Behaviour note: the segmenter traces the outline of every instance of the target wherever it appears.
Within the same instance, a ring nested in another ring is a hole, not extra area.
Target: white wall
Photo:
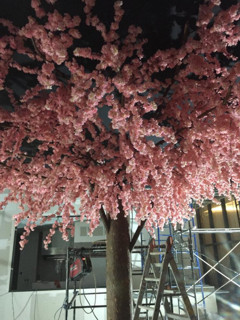
[[[65,296],[65,290],[53,291],[40,291],[36,292],[32,291],[26,292],[9,292],[11,265],[14,234],[14,223],[12,219],[13,215],[19,212],[17,205],[13,204],[9,204],[4,210],[0,212],[0,319],[5,320],[54,320],[54,316],[55,312],[62,306]],[[91,314],[89,315],[85,314],[83,310],[79,309],[76,312],[76,319],[87,320],[92,320],[96,318]],[[95,312],[99,320],[106,319],[106,308],[95,308]],[[106,296],[102,294],[98,294],[97,297],[96,304],[102,305],[106,305]],[[94,303],[95,294],[87,296],[91,303]],[[61,320],[65,319],[65,310],[63,310],[60,318]],[[82,297],[82,304],[87,306],[87,302]],[[72,319],[72,311],[69,311],[69,319]],[[105,291],[105,289],[98,289],[99,293]],[[70,299],[71,299],[73,289],[70,292]],[[0,195],[0,200],[3,200],[3,195]],[[58,319],[59,313],[55,316],[55,319]],[[95,292],[92,288],[89,292]],[[78,298],[77,299],[77,304],[80,305]],[[85,290],[86,294],[89,290]],[[89,308],[85,310],[89,312]]]
[[[54,315],[56,311],[60,308],[64,300],[65,296],[65,291],[41,291],[37,292],[28,292],[8,293],[7,295],[0,297],[1,319],[6,320],[18,319],[19,320],[54,320]],[[87,320],[91,320],[95,319],[93,314],[85,314],[83,310],[77,309],[76,312],[76,319]],[[99,320],[103,320],[106,319],[106,308],[95,308],[94,311],[97,316]],[[106,303],[105,295],[97,295],[96,304],[102,305]],[[61,315],[59,319],[64,320],[65,318],[65,311],[63,308]],[[87,296],[91,304],[94,304],[94,295],[91,295],[91,299]],[[73,310],[69,310],[69,319],[73,318],[72,314]],[[60,309],[56,315],[55,319],[58,319],[60,313]],[[87,304],[82,297],[83,306]],[[80,305],[78,298],[77,299],[77,305]],[[91,310],[87,309],[85,310],[88,312]],[[86,293],[89,290],[85,290]],[[72,296],[71,292],[70,299]],[[27,305],[25,309],[23,308]]]

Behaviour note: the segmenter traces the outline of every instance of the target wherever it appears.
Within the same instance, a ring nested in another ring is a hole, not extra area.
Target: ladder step
[[[156,248],[166,249],[166,245],[164,244],[160,245],[155,245],[155,249]]]
[[[178,290],[164,289],[164,295],[168,295],[166,294],[173,295],[181,295],[181,294]]]
[[[139,308],[142,309],[149,310],[150,311],[154,311],[154,307],[152,307],[145,305],[139,305]]]
[[[164,298],[165,297],[176,296],[181,296],[181,293],[179,291],[175,290],[165,289],[163,293]],[[153,291],[151,290],[153,289],[149,289],[144,292],[146,292],[152,294]]]
[[[139,317],[139,320],[143,319],[143,320],[149,319],[147,320],[152,320],[153,318],[148,316],[148,318],[144,317],[144,319],[143,317]],[[161,318],[157,318],[157,320],[162,320],[162,316]]]
[[[189,317],[187,315],[183,315],[171,313],[166,313],[167,317],[169,318],[179,320],[177,319],[182,320],[184,319],[189,320]]]
[[[144,319],[143,317],[139,317],[139,320],[143,319],[143,320],[149,319],[147,320],[152,320],[153,318],[148,316],[148,318],[144,317]],[[161,318],[157,318],[157,320],[162,320],[162,316]]]
[[[166,253],[165,251],[154,251],[149,253],[151,254],[149,255],[162,255]]]
[[[198,267],[184,266],[185,267],[179,266],[178,265],[178,269],[181,270],[190,270],[195,269],[193,270],[198,269],[200,269]]]
[[[146,281],[155,282],[159,282],[160,279],[158,278],[149,277],[145,277],[144,280]]]
[[[150,320],[154,313],[154,318],[159,319],[160,308],[165,307],[165,314],[169,320],[189,320],[189,314],[195,315],[189,299],[184,290],[184,283],[182,279],[183,275],[183,272],[178,271],[178,267],[174,259],[173,253],[167,249],[160,251],[157,249],[160,247],[151,247],[150,245],[148,252],[147,259],[146,259],[138,297],[136,304],[134,319],[144,318],[142,311],[150,312]],[[179,310],[179,314],[173,312],[170,308],[170,303],[167,299],[176,296],[181,296],[185,293],[184,300],[188,304],[188,309],[183,312]],[[171,271],[175,279],[176,285],[170,285],[167,276],[169,267],[171,267]],[[182,268],[187,267],[183,262]],[[148,281],[151,285],[146,285]],[[163,267],[158,270],[157,267]],[[183,291],[181,293],[178,287]],[[145,291],[146,296],[143,295]],[[166,300],[164,303],[164,296]],[[146,314],[147,318],[148,314]]]

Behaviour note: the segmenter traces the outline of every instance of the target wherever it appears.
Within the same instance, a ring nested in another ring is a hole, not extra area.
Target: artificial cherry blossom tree
[[[170,219],[173,225],[192,215],[189,204],[193,199],[200,204],[203,199],[214,199],[214,187],[222,194],[238,196],[240,179],[240,126],[239,89],[240,65],[235,48],[239,48],[240,32],[240,4],[234,5],[225,10],[219,10],[220,0],[207,1],[200,6],[196,32],[192,35],[185,31],[181,48],[175,49],[159,50],[149,58],[144,57],[144,46],[148,42],[141,38],[141,28],[131,25],[125,38],[119,38],[119,24],[124,13],[121,0],[114,3],[114,18],[108,29],[93,12],[95,0],[84,0],[85,19],[67,14],[63,15],[54,9],[54,0],[47,0],[53,9],[46,13],[39,0],[31,0],[36,17],[30,17],[25,27],[17,28],[8,20],[0,19],[7,32],[0,40],[0,89],[5,91],[11,103],[11,109],[2,107],[0,111],[0,190],[7,188],[11,191],[1,204],[1,209],[10,201],[19,202],[22,212],[14,216],[16,224],[26,219],[25,231],[21,237],[20,246],[24,247],[30,234],[37,224],[61,215],[62,222],[54,222],[48,236],[44,241],[46,248],[57,228],[61,231],[64,239],[68,239],[69,230],[74,233],[74,219],[70,217],[75,214],[88,221],[90,235],[103,219],[107,235],[107,291],[108,319],[131,319],[131,297],[129,255],[134,243],[129,236],[128,214],[133,209],[136,213],[136,221],[153,233],[156,227],[162,227]],[[22,74],[34,76],[34,80],[19,100],[6,79],[12,69],[18,69]],[[95,52],[93,48],[76,45],[81,38],[81,27],[95,28],[102,37],[101,49]],[[20,56],[35,62],[34,66],[23,64]],[[76,212],[73,205],[79,197],[81,205],[80,212]],[[169,75],[160,81],[157,76],[167,70]],[[101,115],[101,110],[108,111],[108,122]],[[91,61],[93,68],[87,69],[83,61]],[[58,208],[54,214],[48,215],[48,211],[54,206]]]

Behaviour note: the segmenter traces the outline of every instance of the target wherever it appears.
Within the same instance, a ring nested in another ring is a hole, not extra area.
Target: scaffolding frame
[[[202,275],[202,277],[195,282],[195,284],[202,280],[205,276],[213,270],[217,271],[219,273],[227,279],[236,285],[240,288],[240,285],[235,282],[229,278],[229,277],[225,275],[220,271],[216,269],[217,264],[218,265],[229,255],[240,245],[240,240],[234,247],[217,262],[216,262],[214,266],[210,265],[208,262],[203,259],[199,257],[198,257],[199,259],[210,267],[210,269]],[[195,252],[194,254],[196,254]]]
[[[70,282],[69,271],[70,263],[70,259],[74,257],[77,253],[82,252],[83,252],[90,255],[99,256],[101,257],[106,254],[106,247],[104,244],[99,247],[89,248],[75,248],[69,247],[67,248],[66,257],[66,268],[65,295],[65,299],[63,305],[64,310],[65,308],[65,320],[69,320],[69,311],[71,310],[73,311],[72,320],[76,320],[76,309],[80,309],[91,308],[89,309],[98,308],[105,308],[108,306],[106,305],[92,305],[90,304],[86,306],[78,305],[76,305],[76,297],[81,294],[77,289],[77,281],[73,280],[70,281],[74,281],[74,289],[70,289],[69,282]],[[134,248],[131,253],[136,253],[141,254],[147,250],[149,246],[147,245],[142,245],[140,246],[134,246]],[[73,296],[70,300],[70,295],[68,291],[73,290]],[[106,290],[105,292],[101,292],[100,294],[106,294],[107,292]],[[138,292],[138,290],[133,290],[134,292]],[[95,294],[95,292],[93,293],[88,293],[91,294]],[[97,250],[97,253],[93,252]],[[86,295],[85,293],[84,296]]]
[[[197,241],[196,236],[199,235],[199,237],[203,234],[224,233],[222,234],[240,233],[240,228],[197,228],[194,223],[194,218],[191,218],[192,224],[188,223],[188,227],[186,231],[181,228],[177,232],[180,232],[182,238],[186,236],[189,238],[188,243],[188,247],[183,247],[190,253],[191,261],[190,259],[191,270],[193,273],[193,257],[195,257],[197,264],[197,268],[199,272],[199,278],[195,281],[191,287],[187,288],[187,291],[189,291],[193,288],[194,293],[196,301],[196,309],[199,304],[203,302],[204,310],[206,312],[205,303],[205,299],[214,293],[218,292],[228,284],[231,283],[240,287],[240,286],[235,280],[240,274],[240,273],[235,272],[236,274],[231,278],[226,275],[217,269],[216,267],[240,245],[240,241],[223,257],[219,261],[212,265],[200,256],[204,253],[202,253],[197,250]],[[203,285],[202,281],[211,271],[215,271],[226,279],[228,281],[218,288],[214,290],[206,296],[204,296]],[[137,252],[141,254],[141,268],[143,271],[145,250],[148,246],[144,246],[143,243],[142,232],[140,235],[140,246],[138,246],[139,251]],[[197,302],[196,293],[196,288],[200,281],[200,285],[202,293],[202,299]],[[210,269],[202,274],[201,270],[200,261],[210,267]],[[106,305],[86,306],[76,306],[74,301],[74,308],[79,308],[106,307]],[[169,222],[169,233],[166,237],[170,235],[174,237],[174,232],[171,224]],[[161,245],[161,235],[158,227],[157,234],[158,232],[157,240],[158,244]],[[69,293],[66,292],[66,300],[65,303],[69,303]],[[68,320],[68,310],[66,310],[66,315],[65,319]],[[70,291],[66,281],[66,290]],[[69,274],[65,274],[67,279],[69,278]],[[66,267],[66,272],[67,273],[69,269]],[[66,261],[66,266],[67,264],[68,257]]]
[[[200,279],[202,276],[201,268],[198,254],[194,254],[197,250],[197,243],[196,234],[192,233],[192,229],[195,225],[194,218],[190,219],[183,219],[183,226],[178,224],[174,230],[170,222],[169,227],[170,231],[173,236],[174,242],[178,244],[178,248],[175,249],[175,254],[176,258],[180,253],[180,262],[182,266],[182,271],[185,282],[187,288],[187,292],[192,299],[194,299],[196,318],[199,319],[197,297],[197,284],[195,280],[197,276],[196,275],[196,271]],[[200,288],[202,296],[203,309],[205,314],[206,319],[207,319],[204,293],[202,280],[200,280]],[[185,269],[192,273],[193,284],[189,287],[188,287],[186,278]],[[189,253],[188,265],[185,264],[183,257],[188,251]],[[192,289],[192,295],[188,292]],[[187,238],[187,240],[183,239]],[[184,225],[187,224],[187,226]]]
[[[201,299],[202,300],[197,301],[197,305],[203,302],[210,296],[218,292],[223,288],[230,283],[231,283],[240,288],[240,284],[233,280],[240,276],[240,273],[234,270],[227,268],[236,274],[231,278],[216,268],[219,264],[220,265],[223,260],[227,257],[240,245],[240,241],[237,241],[236,245],[232,248],[218,261],[213,265],[209,263],[204,259],[200,256],[202,255],[208,258],[206,255],[196,250],[193,250],[193,255],[199,260],[208,266],[210,268],[203,274],[202,274],[198,280],[194,282],[194,283],[191,287],[186,290],[189,291],[193,288],[207,276],[211,271],[215,271],[223,277],[228,280],[227,282],[222,285],[218,288],[214,290],[209,294]],[[189,230],[184,230],[184,234],[191,233],[195,236],[197,234],[202,234],[223,233],[223,234],[230,233],[240,233],[240,228],[203,228],[199,229],[195,227],[191,228],[193,229],[189,228]],[[185,249],[189,251],[190,255],[191,255],[190,249],[186,246],[185,245]]]

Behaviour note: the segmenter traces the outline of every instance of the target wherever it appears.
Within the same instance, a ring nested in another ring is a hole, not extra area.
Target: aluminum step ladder
[[[171,250],[173,243],[171,235],[167,240],[165,245],[155,245],[154,238],[150,243],[144,267],[142,280],[141,280],[139,293],[137,301],[133,320],[147,319],[156,320],[163,319],[160,308],[162,303],[165,310],[165,319],[196,320],[196,317],[185,288],[184,282],[178,269]],[[170,299],[170,303],[168,298],[172,299],[174,297],[181,297],[183,302],[184,310],[184,314],[173,313],[173,307]],[[166,286],[167,277],[170,269],[174,277],[177,287],[172,289]],[[153,302],[147,298],[147,294],[154,295],[154,300]],[[141,316],[148,311],[152,311],[152,315],[150,317],[145,314],[145,318]],[[151,286],[149,289],[149,283]]]

